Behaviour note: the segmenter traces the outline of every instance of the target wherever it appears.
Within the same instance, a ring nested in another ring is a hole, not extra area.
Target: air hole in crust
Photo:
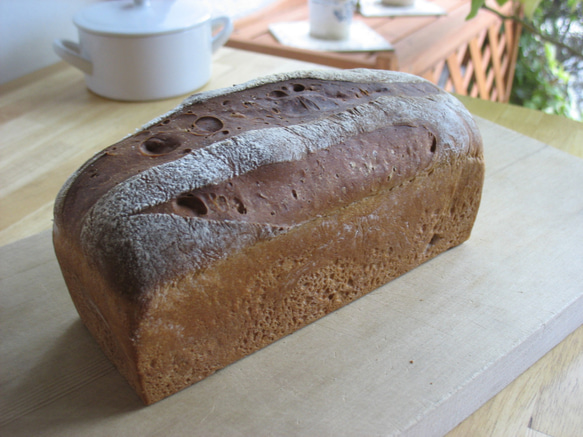
[[[305,90],[305,86],[301,84],[294,84],[293,86],[293,90],[296,92],[301,92]]]
[[[289,94],[281,90],[275,90],[269,93],[270,98],[271,97],[278,98],[286,97]]]
[[[241,214],[246,214],[247,212],[247,211],[243,203],[240,199],[236,198],[234,200],[236,207],[237,211]]]
[[[176,204],[178,209],[184,211],[185,209],[197,216],[203,216],[208,213],[208,209],[206,205],[203,200],[196,196],[192,194],[186,194],[181,196],[176,199]]]
[[[296,190],[292,190],[292,195],[296,200],[298,197]]]
[[[437,145],[437,141],[436,137],[432,134],[431,135],[432,139],[432,143],[430,149],[431,153],[435,153],[436,151]]]
[[[222,121],[216,117],[212,116],[203,116],[196,120],[195,125],[200,129],[207,132],[216,132],[223,129],[224,125]]]
[[[438,234],[434,234],[431,239],[428,245],[430,247],[435,245],[440,241],[442,237]]]
[[[146,155],[153,156],[158,156],[167,154],[173,151],[180,146],[180,140],[172,135],[168,134],[161,133],[150,138],[143,142],[140,147],[141,152]]]

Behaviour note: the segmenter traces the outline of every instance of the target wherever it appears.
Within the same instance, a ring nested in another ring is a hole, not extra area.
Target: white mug
[[[331,40],[344,40],[349,38],[356,1],[354,0],[309,0],[309,12],[310,36],[317,38]]]
[[[155,100],[187,94],[205,85],[211,77],[212,53],[226,42],[232,30],[232,23],[229,17],[219,17],[211,19],[210,12],[199,3],[195,2],[190,3],[161,0],[115,0],[94,4],[76,15],[74,21],[79,33],[79,43],[60,39],[54,41],[53,48],[60,57],[85,73],[86,86],[98,95],[116,100],[133,101]],[[222,29],[213,37],[213,30]]]

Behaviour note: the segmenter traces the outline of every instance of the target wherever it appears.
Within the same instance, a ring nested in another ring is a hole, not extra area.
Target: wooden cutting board
[[[0,434],[14,436],[154,436],[161,435],[184,436],[342,436],[441,435],[447,432],[583,323],[583,161],[492,123],[479,119],[486,150],[487,175],[482,205],[471,239],[350,305],[236,363],[197,384],[152,406],[144,408],[135,394],[100,351],[79,320],[59,272],[48,231],[0,248]]]

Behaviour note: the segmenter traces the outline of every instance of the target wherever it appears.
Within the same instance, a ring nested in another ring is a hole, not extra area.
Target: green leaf
[[[570,7],[572,11],[574,11],[579,3],[583,3],[583,0],[568,0],[567,3],[569,7]]]
[[[478,12],[481,7],[485,4],[485,0],[472,0],[471,3],[471,8],[470,12],[466,18],[466,20],[468,20],[474,18]]]
[[[533,18],[532,17],[535,11],[539,4],[540,4],[541,0],[520,0],[524,7],[524,11],[525,15],[529,18]]]

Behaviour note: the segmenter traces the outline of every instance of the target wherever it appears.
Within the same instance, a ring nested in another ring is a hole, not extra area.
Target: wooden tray
[[[59,272],[48,231],[0,248],[0,434],[9,436],[53,435],[64,436],[155,436],[159,435],[218,436],[318,435],[323,436],[388,435],[443,435],[583,323],[583,161],[492,123],[478,119],[486,145],[487,176],[482,206],[471,239],[350,305],[236,363],[197,384],[150,407],[145,407],[97,347],[77,317]]]

